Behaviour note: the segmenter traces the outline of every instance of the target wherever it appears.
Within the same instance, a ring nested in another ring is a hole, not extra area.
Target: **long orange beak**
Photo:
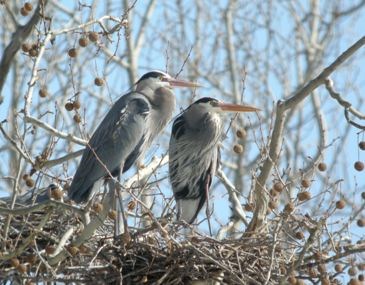
[[[223,111],[226,112],[253,112],[260,111],[262,110],[258,108],[253,106],[247,105],[242,105],[234,104],[219,102],[217,106],[219,108]]]
[[[196,83],[182,80],[177,79],[173,78],[166,78],[165,81],[169,82],[170,85],[174,87],[186,87],[193,88],[202,87],[202,86]]]

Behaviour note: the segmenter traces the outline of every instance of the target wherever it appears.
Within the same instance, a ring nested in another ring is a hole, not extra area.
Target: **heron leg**
[[[206,204],[206,215],[208,223],[208,225],[210,236],[212,236],[212,231],[211,227],[210,218],[211,214],[209,210],[210,209],[209,196],[209,190],[210,180],[211,178],[209,174],[208,176],[205,185]]]
[[[129,235],[128,230],[128,225],[124,210],[123,201],[120,186],[119,182],[115,187],[116,193],[116,198],[117,196],[116,202],[116,206],[117,216],[115,222],[115,238],[123,233],[127,235]]]

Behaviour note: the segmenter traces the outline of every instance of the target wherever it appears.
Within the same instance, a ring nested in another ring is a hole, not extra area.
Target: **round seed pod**
[[[365,150],[365,141],[361,141],[359,144],[359,148],[362,150]]]
[[[288,213],[290,213],[294,211],[295,207],[295,205],[291,202],[290,202],[286,204],[284,208],[284,211]]]
[[[25,184],[29,187],[34,187],[35,183],[33,179],[32,178],[28,178],[25,182]]]
[[[233,148],[233,151],[238,154],[241,154],[243,151],[243,146],[239,144],[235,144]]]
[[[38,50],[37,49],[33,49],[33,48],[29,51],[29,55],[32,57],[37,57],[38,55]]]
[[[68,53],[69,57],[74,58],[77,56],[77,52],[76,48],[72,48],[68,50]]]
[[[80,101],[77,100],[73,102],[73,108],[78,110],[79,108],[80,110],[81,105]]]
[[[47,89],[44,87],[40,89],[39,91],[39,95],[42,99],[43,98],[47,97],[48,93]]]
[[[78,247],[74,246],[68,246],[67,251],[68,249],[68,251],[72,256],[76,256],[79,252],[79,251]]]
[[[133,211],[135,208],[137,204],[138,203],[134,200],[132,200],[128,202],[128,209],[129,211]]]
[[[356,267],[352,266],[348,269],[348,275],[350,276],[354,276],[357,274],[357,270]]]
[[[58,186],[57,188],[51,191],[51,197],[56,200],[61,200],[63,197],[63,192]]]
[[[311,199],[311,193],[309,191],[305,191],[303,192],[299,192],[297,195],[298,200],[301,201],[306,201],[310,199]]]
[[[280,181],[276,182],[273,186],[273,188],[276,192],[280,192],[279,193],[283,191],[284,187],[284,184]]]
[[[68,111],[72,111],[74,107],[72,102],[67,102],[65,105],[65,109]]]
[[[97,33],[95,32],[90,32],[88,36],[89,40],[92,42],[97,42],[99,37]]]
[[[303,179],[301,182],[301,186],[304,188],[306,188],[310,187],[311,182],[307,179]]]
[[[30,178],[30,175],[26,173],[24,174],[23,174],[22,178],[24,181]]]
[[[27,269],[27,266],[24,264],[19,264],[16,268],[18,272],[20,272],[22,274],[26,273]]]
[[[363,274],[359,274],[358,277],[358,281],[362,282],[365,281],[365,278]]]
[[[335,270],[338,274],[339,273],[343,272],[343,266],[340,264],[336,264],[335,266]]]
[[[28,53],[31,49],[32,48],[30,44],[28,43],[23,43],[21,47],[21,48],[23,52]]]
[[[21,7],[20,12],[21,15],[23,16],[27,16],[29,14],[28,11],[23,7],[25,6]]]
[[[357,225],[360,227],[364,227],[365,225],[365,219],[363,218],[358,220],[357,221]]]
[[[318,165],[318,167],[319,171],[323,172],[327,170],[327,166],[326,163],[322,162],[321,161]]]
[[[365,192],[362,192],[361,195],[362,199],[364,199],[365,201]]]
[[[273,210],[278,208],[278,202],[274,200],[270,200],[268,204],[269,209]]]
[[[340,200],[336,202],[336,208],[339,209],[343,209],[346,205],[345,201],[344,200]]]
[[[103,205],[101,203],[97,202],[93,204],[93,209],[96,213],[100,213],[103,209]]]
[[[73,118],[73,119],[76,123],[80,123],[81,121],[81,116],[79,114],[75,114]]]
[[[362,171],[364,168],[364,163],[360,161],[356,161],[354,164],[354,166],[355,170],[360,171]]]
[[[14,257],[10,260],[11,266],[16,268],[20,263],[19,259],[15,257]]]
[[[24,7],[24,8],[27,12],[31,12],[33,8],[32,4],[28,2],[26,2],[23,7]]]
[[[238,129],[236,132],[236,136],[239,138],[244,138],[246,135],[246,131],[243,129]]]
[[[94,84],[97,86],[103,86],[104,84],[104,80],[102,78],[98,77],[97,76],[94,80]]]
[[[295,238],[299,240],[303,240],[305,237],[304,233],[301,231],[297,231],[295,234]]]
[[[82,47],[86,47],[87,46],[89,42],[87,38],[83,37],[81,37],[78,42],[80,43],[78,44]]]

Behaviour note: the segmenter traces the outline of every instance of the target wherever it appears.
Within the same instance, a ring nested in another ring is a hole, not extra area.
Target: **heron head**
[[[231,112],[253,112],[260,111],[260,109],[253,106],[248,105],[244,104],[241,105],[237,104],[226,103],[219,101],[216,99],[208,97],[204,97],[194,102],[195,103],[191,106],[196,106],[200,108],[204,112],[220,113]]]
[[[137,81],[136,86],[137,91],[147,87],[149,87],[152,89],[156,89],[160,87],[170,88],[177,87],[185,87],[194,88],[199,87],[199,85],[193,82],[191,82],[183,80],[176,79],[172,77],[168,74],[164,72],[158,70],[154,70],[145,74]]]

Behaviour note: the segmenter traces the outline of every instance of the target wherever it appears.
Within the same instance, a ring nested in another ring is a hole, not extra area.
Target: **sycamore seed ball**
[[[299,240],[305,239],[303,238],[305,237],[303,232],[299,231],[295,233],[295,238]]]
[[[88,36],[90,41],[92,42],[96,42],[98,39],[98,34],[95,32],[90,32]]]
[[[74,107],[73,103],[71,102],[67,102],[65,105],[65,109],[68,111],[72,111]]]
[[[39,90],[39,96],[42,98],[48,97],[47,96],[48,93],[46,88],[44,87]]]
[[[365,150],[365,141],[361,141],[359,144],[359,148],[362,150]]]
[[[306,201],[310,199],[311,199],[311,193],[307,191],[303,191],[305,192],[301,192],[297,194],[297,197],[299,201]]]
[[[364,168],[364,163],[360,161],[356,161],[354,165],[355,170],[360,171],[362,171]]]
[[[27,12],[31,12],[33,8],[32,4],[28,2],[26,2],[23,7],[24,7],[24,8]]]
[[[346,205],[345,201],[344,200],[340,200],[336,202],[336,208],[339,209],[343,209]]]
[[[19,264],[16,268],[19,272],[23,274],[26,273],[27,269],[27,266],[24,264]]]
[[[335,266],[335,270],[337,273],[341,273],[343,270],[343,266],[340,264],[336,264]]]
[[[273,188],[276,192],[280,192],[279,193],[283,191],[284,187],[284,184],[280,181],[276,182],[273,186]]]
[[[101,203],[97,202],[93,204],[93,209],[96,213],[100,213],[103,209],[103,205]]]
[[[94,84],[97,86],[103,86],[104,84],[104,80],[102,78],[98,77],[97,76],[94,80]]]
[[[28,187],[34,187],[35,182],[34,181],[33,179],[29,178],[28,179],[27,178],[25,182]]]
[[[365,225],[365,218],[363,218],[358,220],[357,221],[357,225],[360,227],[364,227]]]
[[[15,257],[11,259],[10,262],[12,266],[16,268],[20,263],[19,259]]]
[[[327,166],[324,162],[320,162],[318,165],[318,167],[319,171],[323,172],[326,171],[327,167]]]
[[[310,187],[310,183],[312,183],[307,179],[303,179],[301,182],[301,184],[303,188],[307,188]]]
[[[75,114],[73,118],[76,123],[80,123],[81,121],[81,116],[79,114]]]
[[[243,146],[239,144],[235,144],[233,148],[234,152],[238,154],[241,154],[243,151]]]
[[[353,266],[349,268],[348,271],[348,275],[353,276],[355,276],[357,273],[357,269]]]
[[[245,130],[243,129],[238,129],[236,132],[236,136],[239,138],[244,138],[246,134]]]
[[[76,109],[80,109],[81,106],[80,101],[77,100],[73,102],[73,108]]]
[[[23,43],[21,47],[23,52],[27,53],[28,52],[30,51],[32,47],[31,46],[29,43]]]
[[[68,53],[69,57],[74,58],[77,56],[77,52],[76,48],[72,48],[68,50]]]
[[[24,7],[24,5],[20,10],[20,14],[23,16],[27,16],[29,13],[28,12]]]
[[[79,45],[82,47],[86,47],[88,44],[88,39],[84,37],[81,37],[79,40]]]

